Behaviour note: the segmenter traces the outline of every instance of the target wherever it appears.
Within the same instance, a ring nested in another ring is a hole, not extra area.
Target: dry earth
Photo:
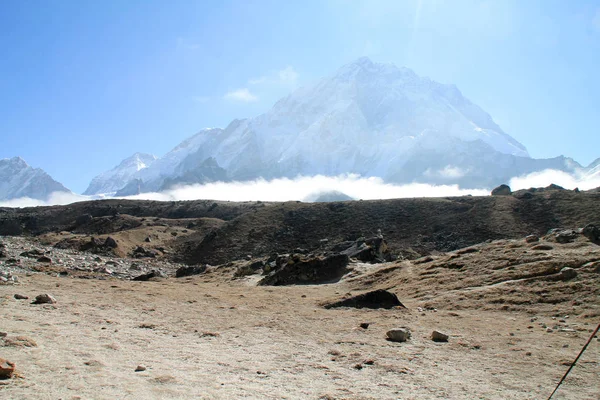
[[[535,250],[522,239],[496,241],[426,259],[383,264],[351,264],[355,271],[334,284],[275,287],[256,286],[257,275],[234,280],[232,268],[222,267],[194,277],[138,282],[114,278],[82,279],[69,275],[60,278],[54,273],[19,273],[19,283],[0,285],[0,331],[8,333],[0,345],[0,356],[17,363],[17,377],[0,382],[0,397],[10,399],[144,399],[156,398],[383,399],[545,399],[596,326],[600,312],[600,246],[579,239],[573,243],[561,244],[543,241],[547,250]],[[600,399],[600,342],[595,338],[559,391],[555,399]],[[407,309],[323,309],[322,302],[383,287],[397,294]],[[385,340],[386,330],[404,326],[412,329],[412,339],[402,344]],[[17,293],[33,296],[50,292],[57,300],[57,304],[36,305],[13,297]],[[451,335],[448,343],[434,343],[429,337],[434,329]],[[578,274],[568,279],[559,279],[562,266],[571,266]],[[135,372],[137,365],[145,365],[146,371]],[[369,329],[358,327],[366,321]]]

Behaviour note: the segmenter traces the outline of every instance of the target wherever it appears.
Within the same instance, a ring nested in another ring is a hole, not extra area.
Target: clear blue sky
[[[4,0],[0,2],[0,158],[19,155],[35,167],[41,167],[76,193],[84,190],[92,177],[137,151],[161,155],[203,127],[224,127],[234,118],[255,116],[269,109],[275,101],[296,87],[333,73],[339,66],[365,55],[378,62],[392,62],[440,82],[456,84],[467,97],[490,113],[505,131],[523,143],[535,158],[567,155],[586,165],[600,155],[600,1],[504,0],[485,1],[435,0],[354,0],[282,1],[48,0],[40,1]]]

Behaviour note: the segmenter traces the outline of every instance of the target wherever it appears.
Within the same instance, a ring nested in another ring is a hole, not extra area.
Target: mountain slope
[[[69,192],[71,191],[55,180],[43,170],[39,168],[32,168],[21,157],[15,157],[8,159],[0,159],[0,200],[6,200],[25,197],[41,200],[46,200],[51,193],[56,192]]]
[[[311,86],[299,89],[277,102],[271,110],[255,118],[233,121],[224,129],[205,129],[185,141],[150,166],[135,173],[131,178],[140,180],[145,191],[163,190],[173,182],[198,183],[216,180],[245,180],[259,178],[294,177],[300,175],[337,175],[345,173],[357,173],[364,176],[378,176],[389,182],[457,183],[471,187],[488,187],[501,183],[514,176],[548,168],[571,172],[582,167],[568,159],[535,160],[530,158],[525,147],[502,130],[485,111],[465,98],[455,86],[441,84],[419,76],[409,69],[373,62],[367,58],[361,58],[341,68],[333,75]],[[220,173],[205,171],[207,162]]]
[[[148,167],[157,160],[157,156],[141,153],[137,153],[124,160],[116,167],[97,176],[92,180],[89,186],[83,194],[88,195],[107,193],[114,193],[121,189],[129,183],[139,171]]]

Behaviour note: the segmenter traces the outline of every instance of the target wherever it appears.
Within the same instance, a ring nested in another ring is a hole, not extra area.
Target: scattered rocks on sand
[[[381,289],[354,296],[338,301],[324,305],[325,308],[349,307],[358,308],[368,308],[375,309],[382,308],[389,309],[395,307],[400,307],[405,308],[396,295],[385,290]]]
[[[19,294],[15,294],[14,297],[15,299],[20,300],[25,300],[29,299],[29,297],[25,295]]]
[[[503,184],[499,186],[492,190],[491,195],[494,196],[508,196],[512,194],[511,188],[507,185]]]
[[[35,300],[32,304],[55,304],[57,301],[52,295],[48,294],[41,294],[37,296],[36,296]]]
[[[388,331],[386,333],[388,340],[396,342],[404,342],[411,338],[411,333],[409,329],[405,327],[401,328],[395,328]]]
[[[432,332],[431,339],[435,342],[447,342],[449,338],[449,336],[436,330]]]
[[[0,358],[0,379],[7,379],[11,378],[15,370],[15,364],[12,362],[2,358]]]

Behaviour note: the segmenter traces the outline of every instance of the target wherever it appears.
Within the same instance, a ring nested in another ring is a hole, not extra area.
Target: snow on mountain
[[[56,192],[66,192],[70,193],[70,191],[60,183],[51,178],[46,172],[39,168],[32,168],[21,157],[12,157],[14,158],[0,159],[0,200],[6,200],[27,197],[33,199],[46,200],[51,193]]]
[[[294,177],[298,175],[337,175],[345,173],[357,173],[364,176],[377,176],[391,182],[456,183],[473,187],[488,187],[520,174],[535,171],[545,167],[571,171],[581,166],[566,159],[532,160],[525,147],[502,130],[485,111],[465,98],[454,85],[445,85],[417,75],[410,69],[389,64],[380,64],[363,57],[341,68],[333,75],[313,85],[301,88],[276,103],[270,111],[255,118],[233,121],[224,129],[205,129],[185,141],[148,167],[137,172],[129,178],[141,180],[144,192],[162,190],[176,182],[194,183],[215,180],[243,180],[259,178]],[[124,187],[127,182],[120,181],[109,188]]]
[[[157,156],[141,153],[136,153],[121,162],[118,166],[95,177],[91,182],[89,186],[84,193],[86,195],[109,193],[114,193],[121,189],[129,183],[139,171],[147,168],[157,160]]]
[[[585,170],[585,178],[588,179],[596,178],[600,178],[600,158],[598,158],[589,165]]]

